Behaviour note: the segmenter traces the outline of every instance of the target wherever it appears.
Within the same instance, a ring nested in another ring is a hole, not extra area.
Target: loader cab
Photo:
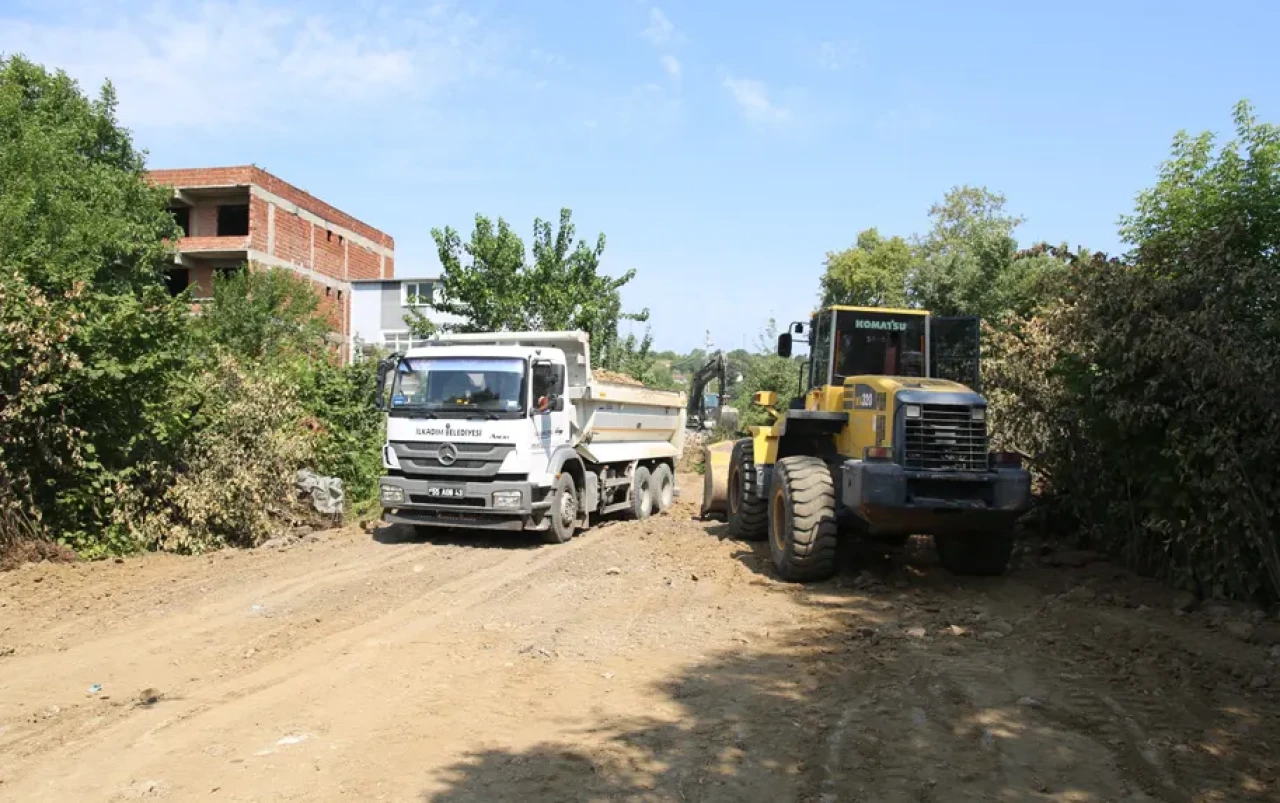
[[[978,391],[979,320],[971,317],[954,318],[934,317],[924,310],[888,309],[845,306],[833,306],[815,312],[808,325],[809,356],[806,405],[807,409],[822,409],[820,397],[824,388],[841,388],[848,378],[858,376],[930,377],[950,379]],[[785,350],[790,351],[789,334]]]

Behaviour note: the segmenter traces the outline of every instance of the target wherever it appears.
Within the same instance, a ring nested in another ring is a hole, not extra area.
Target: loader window
[[[814,335],[810,347],[810,388],[818,388],[830,383],[829,373],[831,362],[832,330],[833,316],[828,310],[816,314],[810,328]]]
[[[925,352],[925,316],[909,316],[840,311],[837,322],[835,383],[840,384],[849,376],[870,375],[926,377]]]

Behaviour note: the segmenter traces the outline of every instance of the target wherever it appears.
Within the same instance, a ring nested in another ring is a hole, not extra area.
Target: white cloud
[[[268,6],[254,0],[158,0],[134,13],[94,14],[92,1],[63,15],[36,22],[0,17],[0,52],[21,52],[37,62],[67,70],[90,93],[107,77],[116,85],[122,122],[131,127],[180,129],[249,124],[272,128],[300,126],[299,117],[397,100],[419,98],[435,89],[493,71],[503,43],[480,28],[479,21],[441,4],[411,14],[326,14],[299,0],[296,5]]]
[[[674,56],[669,54],[665,54],[660,58],[660,62],[667,73],[674,79],[679,79],[681,75],[681,62]]]
[[[777,123],[786,121],[791,115],[787,109],[776,104],[770,99],[768,87],[763,81],[751,79],[729,77],[725,78],[723,84],[737,105],[744,118],[752,122],[763,123]]]
[[[641,34],[656,46],[663,46],[671,43],[675,35],[675,26],[659,7],[651,7],[649,14],[649,24]]]
[[[843,43],[831,41],[823,41],[818,45],[813,54],[813,58],[817,66],[825,70],[834,71],[841,70],[849,65],[856,53],[855,49],[851,46]]]

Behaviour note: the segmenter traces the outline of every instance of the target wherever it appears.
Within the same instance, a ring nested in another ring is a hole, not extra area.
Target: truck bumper
[[[527,530],[544,530],[549,527],[550,489],[535,486],[528,482],[487,481],[475,482],[459,482],[413,479],[400,476],[385,476],[380,479],[380,497],[385,521],[410,525],[518,531]],[[496,507],[493,502],[495,493],[516,494],[520,495],[519,505]],[[430,495],[431,489],[463,489],[462,498],[442,498]]]
[[[910,471],[894,463],[849,460],[841,466],[841,504],[866,524],[872,534],[889,535],[935,534],[968,531],[990,531],[1008,528],[1030,505],[1030,475],[1025,469],[999,469],[971,472],[930,472]]]

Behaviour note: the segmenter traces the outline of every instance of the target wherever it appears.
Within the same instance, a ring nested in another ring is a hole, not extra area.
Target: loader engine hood
[[[975,406],[986,407],[986,402],[982,396],[965,385],[945,379],[886,377],[888,388],[899,404],[906,403],[925,403]]]
[[[985,407],[986,403],[981,395],[962,384],[944,379],[888,376],[860,376],[846,381],[844,392],[847,409],[885,409],[887,401],[893,401],[897,404],[914,403],[946,404]]]

